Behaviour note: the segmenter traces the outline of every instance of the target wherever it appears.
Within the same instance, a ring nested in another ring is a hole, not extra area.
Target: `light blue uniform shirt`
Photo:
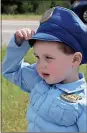
[[[2,72],[5,78],[6,78],[11,82],[17,85],[23,90],[29,93],[30,93],[30,103],[27,111],[28,129],[29,132],[87,132],[87,112],[86,95],[86,91],[87,87],[86,82],[83,75],[79,73],[79,80],[75,82],[71,83],[63,84],[58,84],[50,85],[45,82],[38,74],[36,70],[36,63],[31,65],[23,62],[23,58],[25,54],[26,54],[30,47],[28,43],[28,41],[24,41],[22,45],[19,47],[15,44],[14,39],[15,38],[12,38],[8,46],[5,58],[4,59],[2,66]],[[64,100],[59,96],[64,93],[69,94],[75,93],[82,97],[82,99],[75,103]]]

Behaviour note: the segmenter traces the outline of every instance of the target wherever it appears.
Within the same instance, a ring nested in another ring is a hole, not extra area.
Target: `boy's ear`
[[[72,60],[73,66],[79,66],[82,60],[82,54],[79,52],[75,52],[73,56],[73,62]]]

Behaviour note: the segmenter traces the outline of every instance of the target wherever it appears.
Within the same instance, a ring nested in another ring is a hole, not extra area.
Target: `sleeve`
[[[87,132],[87,107],[84,107],[84,109],[78,120],[77,119],[77,124],[79,132]]]
[[[36,85],[35,84],[41,80],[41,78],[38,74],[36,70],[36,63],[31,65],[27,63],[25,63],[23,58],[26,53],[27,53],[30,48],[30,46],[28,42],[29,41],[24,41],[22,45],[19,48],[16,44],[15,41],[15,37],[13,37],[9,43],[7,47],[7,49],[6,54],[4,60],[2,64],[2,75],[11,82],[17,85],[22,89],[27,92],[31,92],[32,88]]]

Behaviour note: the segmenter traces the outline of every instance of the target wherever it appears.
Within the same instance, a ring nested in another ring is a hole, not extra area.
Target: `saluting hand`
[[[21,44],[24,40],[28,40],[32,38],[32,37],[35,33],[35,31],[28,28],[22,28],[24,29],[20,29],[16,31],[15,36],[15,40],[16,44]]]

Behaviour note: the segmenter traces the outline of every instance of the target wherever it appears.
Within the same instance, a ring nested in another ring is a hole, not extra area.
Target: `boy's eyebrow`
[[[53,57],[52,56],[54,55],[51,55],[46,53],[42,55],[47,56]],[[39,55],[34,52],[33,54],[39,56]]]

